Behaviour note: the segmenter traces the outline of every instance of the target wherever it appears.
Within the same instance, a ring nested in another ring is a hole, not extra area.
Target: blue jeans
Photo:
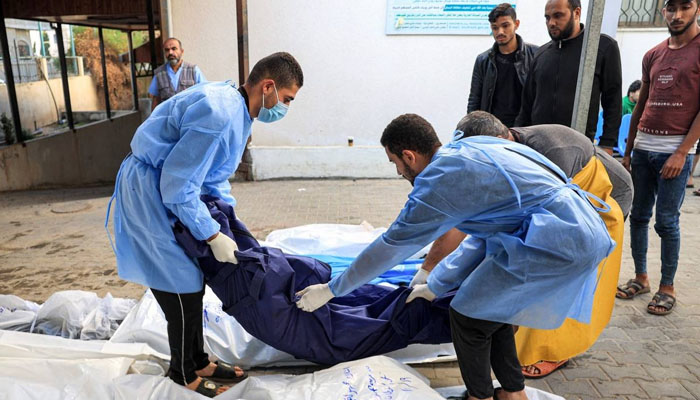
[[[685,194],[685,187],[692,165],[693,155],[688,155],[680,175],[672,179],[664,179],[659,175],[664,164],[671,154],[646,151],[635,149],[631,161],[631,172],[634,188],[634,196],[630,219],[631,249],[637,275],[647,273],[648,228],[654,206],[656,202],[656,220],[654,228],[661,239],[661,285],[673,285],[674,276],[677,269],[680,249],[680,231],[679,224],[680,208],[683,202]]]

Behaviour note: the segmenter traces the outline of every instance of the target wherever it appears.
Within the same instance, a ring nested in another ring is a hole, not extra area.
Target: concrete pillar
[[[38,57],[35,59],[37,64],[37,68],[40,74],[41,78],[44,78],[49,79],[48,71],[47,58],[45,57]]]
[[[84,74],[84,67],[83,56],[76,56],[75,59],[77,63],[77,76],[83,76]]]

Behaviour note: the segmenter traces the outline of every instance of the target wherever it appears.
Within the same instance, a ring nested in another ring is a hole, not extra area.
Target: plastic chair
[[[602,137],[603,131],[603,113],[604,112],[600,111],[598,117],[596,132],[594,139],[594,144],[598,145],[601,135]]]
[[[613,148],[621,155],[624,155],[627,144],[628,137],[630,124],[631,120],[631,114],[625,114],[622,118],[618,135],[618,140],[617,147]]]

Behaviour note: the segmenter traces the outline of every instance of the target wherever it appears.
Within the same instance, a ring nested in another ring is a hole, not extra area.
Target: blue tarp
[[[332,364],[381,354],[403,348],[413,343],[434,344],[451,342],[448,309],[454,290],[430,302],[420,298],[406,305],[406,299],[411,290],[405,286],[394,289],[370,284],[364,285],[346,296],[335,298],[311,314],[297,308],[295,293],[309,285],[328,282],[331,277],[331,266],[312,257],[285,255],[278,249],[260,246],[244,225],[236,219],[233,207],[225,202],[209,196],[201,196],[212,216],[221,226],[221,232],[234,239],[240,250],[236,253],[239,263],[235,265],[217,262],[206,243],[195,239],[181,223],[174,225],[175,237],[188,255],[197,259],[204,274],[205,280],[222,302],[223,310],[234,317],[252,335],[271,346],[300,358],[321,364]],[[327,258],[332,263],[343,263],[346,267],[351,260]],[[406,281],[405,277],[398,277],[390,275],[383,280]]]
[[[385,272],[378,277],[369,282],[370,284],[389,283],[396,285],[408,285],[424,261],[421,259],[409,259]],[[329,255],[322,255],[312,254],[306,256],[311,257],[330,265],[332,269],[331,278],[341,273],[349,267],[355,258]]]

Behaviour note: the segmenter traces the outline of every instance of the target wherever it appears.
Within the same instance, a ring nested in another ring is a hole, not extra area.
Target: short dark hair
[[[572,12],[577,8],[581,8],[581,1],[579,0],[568,0],[568,4],[570,9]]]
[[[516,12],[512,5],[508,3],[501,3],[491,10],[488,16],[489,23],[494,23],[499,17],[506,16],[510,16],[514,22],[517,18]]]
[[[630,94],[630,93],[635,92],[641,89],[642,84],[641,80],[635,80],[635,81],[631,83],[628,89],[627,96],[631,95]]]
[[[508,129],[496,116],[484,111],[473,111],[461,119],[458,124],[456,129],[464,133],[461,137],[467,137],[480,135],[491,136],[508,136]]]
[[[419,115],[413,114],[403,114],[390,122],[384,130],[380,141],[381,145],[397,156],[401,156],[404,150],[414,151],[423,155],[431,155],[436,148],[442,145],[434,129],[430,123]]]
[[[303,73],[300,65],[292,55],[286,52],[276,52],[258,61],[251,70],[247,80],[250,85],[254,85],[265,79],[272,79],[275,81],[277,88],[288,88],[296,84],[300,89],[303,85]]]
[[[163,41],[163,46],[165,46],[165,42],[166,43],[171,40],[173,40],[177,41],[180,48],[181,50],[182,48],[182,44],[180,40],[174,37],[170,37]]]

